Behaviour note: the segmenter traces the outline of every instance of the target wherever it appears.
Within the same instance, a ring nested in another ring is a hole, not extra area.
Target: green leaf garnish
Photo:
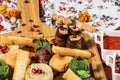
[[[35,42],[39,41],[39,39],[35,39],[37,38],[33,39],[33,43],[37,43]]]
[[[43,48],[49,48],[50,47],[50,43],[48,42],[44,42],[43,44]]]
[[[41,34],[40,37],[40,39],[44,38],[44,34]]]
[[[34,46],[34,50],[38,50],[42,48],[43,47],[39,45],[35,47]]]
[[[35,47],[34,46],[34,50],[38,50],[42,48],[49,48],[50,47],[50,43],[46,40],[44,38],[44,34],[42,34],[41,33],[40,38],[36,39],[38,38],[33,39],[33,43],[37,43],[35,42],[39,43],[39,45]]]
[[[77,70],[79,71],[76,71],[76,73],[79,77],[84,78],[90,77],[90,71],[81,70]]]

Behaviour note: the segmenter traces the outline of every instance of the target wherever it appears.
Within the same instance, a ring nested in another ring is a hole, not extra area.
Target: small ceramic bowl
[[[112,80],[120,80],[120,73],[118,73],[114,70],[116,70],[116,65],[115,67],[116,63],[116,58],[118,55],[120,59],[120,50],[119,52],[117,51],[113,53],[115,54],[113,55],[107,55],[106,60],[106,65],[110,66],[112,70]]]
[[[105,31],[101,32],[101,34],[95,34],[95,37],[94,38],[96,43],[100,45],[101,51],[101,56],[103,61],[105,62],[107,54],[108,55],[113,55],[115,51],[120,51],[120,50],[116,50],[104,49],[104,47],[103,40],[104,36],[113,36],[120,37],[120,31]]]

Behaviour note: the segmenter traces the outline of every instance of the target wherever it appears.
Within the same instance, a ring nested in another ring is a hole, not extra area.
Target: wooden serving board
[[[39,16],[39,7],[38,0],[30,0],[30,3],[24,3],[24,0],[18,0],[18,7],[21,12],[22,20],[22,24],[27,24],[23,26],[21,26],[14,31],[6,34],[1,34],[0,36],[16,36],[27,37],[32,38],[39,37],[39,33],[42,32],[45,36],[45,38],[49,39],[55,35],[55,33],[56,29],[50,28],[46,25],[41,22]],[[94,73],[94,77],[95,75],[96,80],[107,80],[105,74],[102,64],[99,53],[98,52],[97,48],[93,40],[89,35],[85,34],[83,34],[84,37],[87,44],[88,49],[92,52],[95,56],[91,58],[92,62],[92,66]],[[34,25],[39,25],[39,27],[35,28],[34,27],[34,31],[29,30],[31,29],[30,27]],[[33,22],[31,22],[28,20],[33,20]]]

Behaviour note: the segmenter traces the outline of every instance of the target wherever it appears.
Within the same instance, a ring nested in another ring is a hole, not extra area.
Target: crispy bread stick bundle
[[[86,58],[90,58],[91,57],[91,53],[87,50],[73,49],[63,47],[59,47],[54,45],[52,47],[52,52],[63,56],[76,56],[76,57],[80,56]]]
[[[14,36],[4,37],[2,36],[0,40],[0,44],[3,45],[22,45],[33,46],[33,47],[37,45],[38,44],[36,44],[32,42],[34,40],[29,38],[19,37]]]
[[[83,29],[90,32],[95,32],[96,30],[94,29],[96,28],[90,25],[85,23],[83,23],[81,27]]]
[[[29,56],[29,52],[27,51],[21,50],[19,54],[17,56],[15,67],[13,75],[13,79],[11,80],[25,80],[25,75],[26,69],[28,65],[30,62]]]
[[[52,19],[53,19],[59,22],[63,23],[67,25],[71,24],[72,22],[70,19],[63,16],[57,15],[58,14],[54,14],[52,15]]]

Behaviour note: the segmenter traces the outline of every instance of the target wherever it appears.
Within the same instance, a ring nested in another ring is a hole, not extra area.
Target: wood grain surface
[[[22,20],[21,24],[26,24],[25,26],[21,26],[14,31],[9,33],[0,35],[1,36],[16,36],[27,37],[32,38],[39,37],[39,33],[42,32],[48,40],[51,36],[54,36],[55,34],[56,29],[50,28],[46,25],[41,22],[39,16],[39,7],[38,0],[30,0],[30,3],[24,3],[24,0],[18,0],[18,4],[17,2],[18,7],[21,12]],[[94,80],[107,80],[105,74],[102,64],[99,53],[98,52],[97,48],[93,40],[89,35],[85,34],[83,34],[84,37],[87,44],[87,47],[95,56],[91,58],[92,62],[92,67],[94,71],[95,78],[97,78]],[[32,26],[35,26],[33,25],[38,25],[38,27],[33,29],[35,30],[33,31],[30,30]],[[30,22],[30,20],[33,20],[33,22]],[[19,33],[20,32],[22,33]]]

